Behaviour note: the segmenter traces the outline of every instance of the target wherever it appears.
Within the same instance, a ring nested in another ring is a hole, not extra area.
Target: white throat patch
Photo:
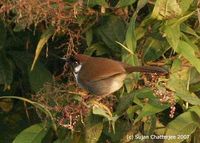
[[[74,73],[77,73],[81,70],[82,64],[80,64],[74,68]]]
[[[79,83],[78,80],[78,73],[81,69],[82,68],[82,64],[80,64],[74,68],[74,72],[73,72],[76,82]]]

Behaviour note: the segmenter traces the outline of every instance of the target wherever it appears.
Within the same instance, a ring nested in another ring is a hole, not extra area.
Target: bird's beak
[[[64,62],[69,63],[69,58],[63,57],[59,59],[66,61]]]

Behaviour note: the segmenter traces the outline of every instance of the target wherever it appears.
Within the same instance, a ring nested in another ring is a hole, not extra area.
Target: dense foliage
[[[64,142],[79,143],[85,142],[90,143],[111,142],[115,143],[136,142],[152,142],[177,143],[181,142],[192,143],[200,143],[200,93],[200,52],[199,48],[200,44],[200,4],[198,0],[74,0],[0,0],[0,142],[29,143],[60,143]],[[83,53],[88,55],[106,57],[122,61],[132,65],[150,65],[161,66],[169,71],[169,75],[165,76],[150,74],[132,74],[126,79],[124,87],[113,95],[99,101],[93,96],[88,97],[74,82],[73,77],[60,57],[68,56],[74,53]]]

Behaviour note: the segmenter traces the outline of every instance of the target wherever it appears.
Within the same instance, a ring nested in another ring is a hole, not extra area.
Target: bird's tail
[[[168,71],[165,69],[160,67],[154,66],[129,66],[131,67],[127,67],[125,68],[127,73],[138,72],[153,73],[161,74],[164,75],[168,74]]]

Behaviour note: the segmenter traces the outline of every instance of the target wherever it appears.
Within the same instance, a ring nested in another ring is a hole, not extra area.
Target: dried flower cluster
[[[176,110],[175,104],[176,104],[174,93],[173,91],[169,90],[164,86],[166,84],[164,83],[159,82],[161,83],[159,83],[158,79],[159,79],[157,74],[150,74],[150,76],[148,75],[143,75],[143,77],[145,80],[145,86],[147,86],[151,88],[154,92],[157,97],[159,98],[161,103],[169,103],[170,105],[170,110],[169,117],[172,118],[173,118]]]
[[[71,104],[65,106],[63,109],[61,118],[58,119],[58,124],[63,127],[66,128],[70,129],[70,130],[74,131],[75,127],[76,127],[77,123],[81,121],[84,125],[84,121],[83,120],[85,116],[86,116],[89,111],[89,110],[85,105],[80,103],[76,104],[75,103],[71,103]]]
[[[84,124],[84,119],[92,109],[89,103],[93,99],[99,97],[95,96],[95,97],[90,95],[86,96],[84,94],[84,96],[78,91],[76,91],[74,84],[70,83],[66,84],[68,85],[56,83],[52,84],[53,83],[46,83],[41,91],[37,93],[38,94],[32,96],[33,100],[43,105],[46,109],[50,111],[57,122],[57,124],[65,128],[69,129],[73,131],[75,130],[76,126],[80,122]],[[113,111],[113,107],[115,102],[116,102],[116,97],[114,96],[109,96],[109,97],[102,99],[101,102],[102,103],[111,111]],[[38,114],[41,119],[45,119],[45,118],[42,113],[38,111]]]
[[[58,124],[71,130],[73,130],[77,122],[78,121],[83,118],[83,116],[87,115],[88,110],[85,105],[78,101],[73,98],[75,98],[75,94],[74,96],[68,92],[73,86],[72,84],[67,85],[63,84],[53,83],[55,84],[50,83],[46,83],[41,91],[40,91],[35,95],[32,96],[33,100],[34,100],[43,105],[46,109],[50,111],[57,122]],[[40,112],[38,110],[38,114],[41,119],[45,119],[44,118]]]
[[[88,16],[95,15],[95,12],[90,9],[91,8],[86,7],[85,8],[82,0],[77,0],[76,2],[72,2],[72,3],[61,0],[5,0],[1,0],[0,3],[0,18],[7,22],[9,24],[15,24],[15,27],[19,27],[20,29],[31,28],[31,26],[33,26],[38,29],[42,30],[49,26],[51,26],[55,28],[55,33],[62,33],[66,34],[66,37],[68,37],[68,41],[66,43],[69,50],[71,47],[72,51],[81,40],[81,33],[83,29],[84,25],[87,25],[87,23],[91,22],[89,18],[85,18]]]

